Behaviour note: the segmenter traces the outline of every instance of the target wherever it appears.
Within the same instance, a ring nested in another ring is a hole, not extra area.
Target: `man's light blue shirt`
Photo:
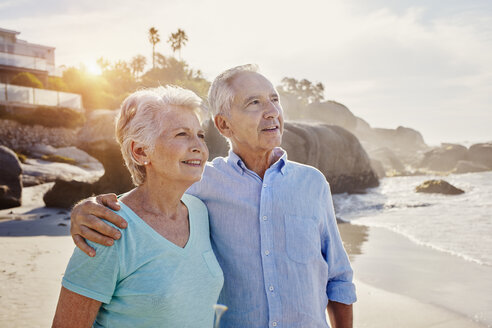
[[[329,186],[323,174],[315,168],[286,160],[286,153],[279,149],[283,154],[266,172],[263,180],[255,173],[246,167],[240,157],[230,150],[228,158],[217,158],[207,165],[201,182],[194,184],[187,192],[200,198],[209,209],[212,246],[226,278],[218,302],[229,307],[221,322],[221,327],[293,327],[328,327],[324,313],[329,300],[349,304],[356,302],[355,290],[352,280],[353,273],[339,235]]]

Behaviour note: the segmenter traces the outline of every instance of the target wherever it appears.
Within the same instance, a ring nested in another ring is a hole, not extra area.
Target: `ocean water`
[[[433,176],[392,177],[380,180],[380,186],[368,190],[367,194],[359,194],[349,195],[345,194],[333,195],[337,217],[355,224],[387,228],[405,236],[415,243],[436,249],[484,266],[492,266],[492,172],[484,172],[444,176]],[[429,179],[443,179],[466,192],[461,195],[449,195],[418,193],[414,191],[416,186]]]

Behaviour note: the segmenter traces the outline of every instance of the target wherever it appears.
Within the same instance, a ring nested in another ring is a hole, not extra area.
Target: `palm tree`
[[[158,30],[153,27],[152,26],[149,30],[149,41],[152,45],[152,67],[154,70],[155,66],[155,46],[159,41],[160,43],[160,37],[158,33]]]
[[[178,29],[176,33],[172,33],[169,37],[168,42],[173,50],[173,53],[175,53],[177,49],[179,52],[179,57],[181,61],[181,50],[188,40],[188,36],[186,34],[184,30]]]
[[[130,63],[130,66],[132,70],[133,75],[138,79],[139,75],[139,73],[143,72],[144,68],[146,64],[146,58],[142,55],[137,55],[133,57]]]

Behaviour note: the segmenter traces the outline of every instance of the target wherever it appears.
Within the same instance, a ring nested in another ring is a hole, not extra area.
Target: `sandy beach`
[[[482,295],[473,289],[490,287],[489,271],[471,267],[472,272],[463,272],[459,265],[461,260],[422,246],[414,245],[403,237],[384,229],[369,228],[343,224],[340,229],[354,267],[358,297],[358,301],[354,306],[355,327],[488,327],[476,321],[486,322],[491,316],[490,298],[480,299],[475,297],[464,300],[466,295]],[[0,327],[50,327],[55,309],[64,270],[73,250],[73,245],[69,232],[68,212],[60,209],[49,209],[42,207],[41,192],[47,186],[38,186],[23,189],[23,207],[0,211],[0,246],[2,250],[0,257]],[[459,279],[466,274],[473,274],[474,279]],[[475,321],[470,318],[469,313],[476,313]]]

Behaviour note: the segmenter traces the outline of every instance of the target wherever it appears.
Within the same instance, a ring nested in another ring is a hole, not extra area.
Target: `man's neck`
[[[275,150],[275,148],[265,152],[257,153],[239,152],[233,149],[234,153],[239,156],[244,163],[246,167],[250,170],[254,172],[263,179],[266,171],[269,167],[273,164],[281,157],[281,153]]]

